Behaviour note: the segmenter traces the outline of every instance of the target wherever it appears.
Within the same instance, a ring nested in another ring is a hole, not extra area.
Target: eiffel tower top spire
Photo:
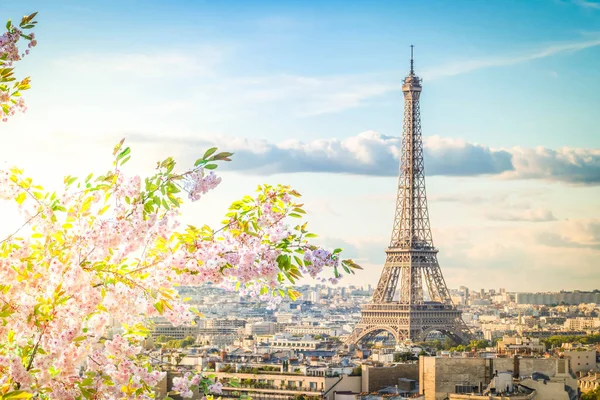
[[[414,45],[411,45],[411,57],[410,66],[411,64],[410,73],[411,75],[414,74],[414,60],[413,55]]]
[[[414,69],[414,45],[411,45],[410,72],[403,81],[404,85],[402,90],[405,92],[411,89],[415,91],[420,91],[421,85],[421,79],[415,74]],[[418,95],[416,99],[418,101]]]

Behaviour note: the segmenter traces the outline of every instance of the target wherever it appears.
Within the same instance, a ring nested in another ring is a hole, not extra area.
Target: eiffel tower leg
[[[387,302],[389,302],[393,301],[397,286],[398,286],[398,282],[401,271],[401,268],[395,267],[396,268],[392,268],[390,279],[388,283],[388,287],[386,289],[386,294],[385,298]]]
[[[405,266],[406,267],[402,267],[402,272],[401,289],[399,301],[403,304],[410,304],[411,294],[410,296],[411,282],[411,272],[410,268]]]
[[[398,282],[400,272],[400,268],[391,266],[386,262],[385,266],[374,294],[373,299],[374,302],[388,302],[393,301],[393,299]]]
[[[423,301],[423,293],[422,289],[423,285],[422,280],[422,272],[420,267],[415,266],[411,275],[411,295],[410,304],[421,304]]]
[[[429,267],[424,269],[424,271],[430,295],[433,301],[438,301],[444,304],[453,304],[448,290],[436,257]]]
[[[434,301],[440,301],[440,295],[437,289],[437,286],[431,273],[428,269],[425,269],[424,273],[428,291],[430,295],[431,300]]]

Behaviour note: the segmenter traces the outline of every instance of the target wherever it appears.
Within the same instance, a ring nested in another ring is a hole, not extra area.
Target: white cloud
[[[537,238],[540,244],[552,247],[565,248],[590,249],[600,251],[600,219],[592,219],[579,219],[560,221],[555,230],[539,232]]]
[[[381,176],[397,176],[401,142],[399,137],[386,136],[373,131],[368,131],[343,139],[322,139],[305,142],[294,140],[276,144],[265,141],[225,137],[213,139],[164,137],[144,135],[130,135],[132,141],[179,144],[191,155],[209,146],[215,145],[235,152],[235,161],[227,168],[248,173],[268,175],[278,173],[315,172]],[[465,176],[492,175],[508,179],[539,179],[577,184],[600,185],[600,149],[587,149],[565,148],[555,150],[543,148],[529,149],[518,148],[498,149],[461,140],[434,136],[424,138],[426,175]]]
[[[510,150],[512,157],[514,170],[505,172],[505,176],[509,178],[542,179],[547,179],[575,183],[588,184],[600,184],[600,149],[595,149],[563,148],[556,150],[539,147],[532,149],[527,149],[516,147]]]
[[[488,213],[487,217],[492,220],[499,221],[510,221],[517,222],[521,221],[532,222],[545,222],[554,221],[557,219],[550,210],[540,209],[525,209],[523,210],[498,210]]]

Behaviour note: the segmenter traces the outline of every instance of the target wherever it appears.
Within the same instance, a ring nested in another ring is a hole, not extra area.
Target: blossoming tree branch
[[[14,115],[18,110],[23,112],[27,109],[20,92],[29,89],[30,78],[28,77],[18,81],[15,77],[13,64],[29,54],[30,48],[35,47],[37,43],[34,33],[27,34],[23,32],[33,28],[37,22],[34,19],[37,13],[34,13],[28,16],[24,16],[18,26],[14,25],[10,19],[6,24],[6,32],[0,35],[0,121],[7,122],[9,116]],[[21,40],[28,41],[27,48],[22,53],[18,46]]]
[[[88,175],[84,180],[66,176],[64,192],[48,192],[17,169],[0,172],[0,199],[16,203],[24,219],[22,226],[0,241],[0,399],[31,397],[61,399],[153,398],[152,389],[166,374],[141,347],[151,328],[149,318],[163,316],[175,325],[190,323],[197,312],[178,296],[176,286],[212,282],[276,304],[285,296],[297,297],[292,284],[304,275],[333,281],[359,267],[350,260],[340,260],[340,248],[330,252],[312,245],[307,241],[314,236],[301,219],[305,212],[298,202],[299,193],[286,186],[260,186],[255,196],[247,196],[233,203],[221,227],[217,230],[205,225],[179,227],[179,209],[184,200],[180,195],[187,192],[189,200],[195,201],[221,183],[213,171],[219,161],[229,161],[230,154],[210,149],[188,171],[175,173],[176,162],[170,158],[158,163],[154,175],[144,178],[126,175],[122,167],[130,159],[130,149],[121,142],[115,147],[113,167],[101,176]],[[195,389],[220,391],[208,376],[187,374],[175,380],[175,388],[183,397],[190,397]],[[122,324],[123,334],[110,337],[109,326]],[[325,270],[331,271],[331,278],[321,277]],[[297,224],[287,225],[296,218]]]

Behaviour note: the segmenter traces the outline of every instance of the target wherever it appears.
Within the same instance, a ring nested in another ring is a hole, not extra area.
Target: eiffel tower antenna
[[[454,306],[437,259],[438,250],[434,246],[427,207],[420,111],[421,80],[414,72],[413,44],[411,47],[411,64],[410,72],[403,81],[402,89],[404,96],[404,115],[400,164],[395,213],[390,242],[386,251],[386,259],[380,279],[370,303],[365,304],[361,310],[361,318],[351,335],[347,338],[346,343],[353,344],[369,339],[383,332],[393,335],[397,343],[406,340],[423,341],[431,331],[438,331],[450,337],[457,342],[466,342],[470,337],[470,332],[461,317],[462,312]],[[426,300],[425,289],[428,295]]]
[[[410,73],[411,75],[414,74],[414,64],[413,53],[414,45],[411,45],[411,55],[410,66],[411,64]]]

